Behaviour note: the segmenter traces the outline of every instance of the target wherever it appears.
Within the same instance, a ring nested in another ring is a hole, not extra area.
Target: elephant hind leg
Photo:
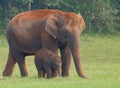
[[[17,61],[20,71],[22,77],[24,77],[28,75],[26,66],[25,61],[25,55],[21,52],[19,50],[15,49],[13,53],[14,56],[16,61]]]
[[[16,64],[16,60],[15,59],[9,51],[8,58],[8,59],[4,70],[2,74],[2,76],[11,76],[15,65]]]
[[[21,59],[17,61],[18,63],[19,68],[21,73],[21,76],[24,77],[28,75],[28,74],[25,62],[25,59],[26,58],[22,57],[18,59]]]
[[[38,77],[43,78],[45,78],[45,72],[43,70],[39,70],[38,73]]]
[[[54,69],[53,71],[52,69],[52,77],[57,77],[59,75],[58,71]]]
[[[48,79],[52,77],[52,72],[51,68],[47,68],[46,71],[45,71]]]

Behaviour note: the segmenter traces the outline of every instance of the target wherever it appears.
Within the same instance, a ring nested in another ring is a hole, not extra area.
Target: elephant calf
[[[55,77],[59,75],[60,77],[60,72],[61,62],[61,58],[56,55],[51,51],[47,49],[43,48],[44,49],[41,49],[38,51],[37,52],[35,55],[35,59],[34,60],[38,73],[38,77],[42,77],[49,78]]]

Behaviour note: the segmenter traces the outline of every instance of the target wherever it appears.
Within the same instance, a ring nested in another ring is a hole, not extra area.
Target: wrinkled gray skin
[[[26,76],[28,75],[25,62],[25,56],[34,55],[38,50],[42,48],[46,48],[57,54],[57,50],[60,49],[62,65],[62,76],[65,77],[69,75],[70,60],[71,54],[72,54],[76,70],[79,76],[86,78],[84,77],[86,77],[82,70],[80,63],[80,35],[83,30],[85,23],[84,25],[84,21],[81,15],[78,15],[74,13],[70,12],[65,12],[57,10],[37,10],[33,11],[30,11],[19,14],[13,18],[10,22],[7,27],[6,33],[9,46],[9,51],[7,63],[2,75],[5,76],[11,76],[16,62],[18,63],[20,69],[21,75],[22,76]]]

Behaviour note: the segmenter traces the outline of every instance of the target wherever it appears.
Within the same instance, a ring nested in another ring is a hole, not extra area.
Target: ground
[[[72,61],[70,69],[70,73],[69,77],[65,78],[59,77],[52,79],[45,79],[41,78],[41,79],[37,77],[37,71],[34,64],[33,56],[29,57],[26,58],[27,70],[28,68],[29,76],[27,77],[21,77],[20,74],[18,66],[16,65],[12,76],[10,77],[2,77],[1,75],[6,63],[8,51],[8,46],[6,40],[4,36],[0,36],[0,88],[120,88],[120,33],[110,34],[87,34],[85,33],[81,35],[81,43],[80,41],[81,47],[81,64],[83,69],[85,73],[89,78],[87,79],[80,78],[77,74],[75,70],[73,60]]]

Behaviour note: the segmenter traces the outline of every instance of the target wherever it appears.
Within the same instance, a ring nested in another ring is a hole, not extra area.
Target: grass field
[[[80,78],[77,74],[74,67],[73,61],[72,61],[70,69],[70,73],[69,77],[65,78],[59,77],[52,79],[45,79],[41,78],[41,79],[37,77],[37,72],[34,64],[33,57],[27,57],[26,62],[29,75],[28,77],[20,77],[19,69],[18,68],[17,64],[16,64],[12,77],[7,77],[3,78],[2,76],[0,78],[0,88],[120,88],[120,33],[116,34],[109,35],[91,34],[83,34],[81,37],[81,61],[82,67],[84,71],[88,76],[90,78],[86,79]],[[0,75],[1,75],[4,68],[6,63],[8,51],[8,46],[4,36],[0,36]]]

